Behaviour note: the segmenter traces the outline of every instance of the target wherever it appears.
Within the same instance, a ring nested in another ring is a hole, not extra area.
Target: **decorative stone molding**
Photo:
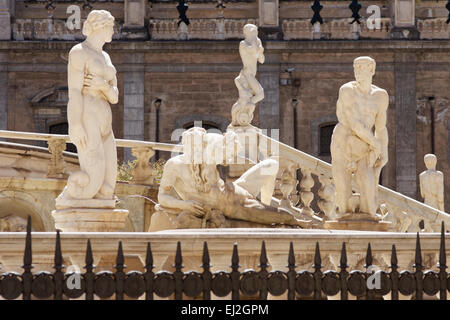
[[[418,30],[420,33],[420,39],[450,39],[450,25],[446,23],[447,18],[436,18],[434,19],[419,20],[417,23]]]
[[[193,39],[205,39],[209,40],[224,39],[237,39],[243,38],[243,34],[242,29],[245,24],[249,23],[256,24],[256,19],[223,19],[219,18],[217,19],[190,19],[190,23],[187,27],[187,36],[186,40]],[[149,32],[152,40],[179,40],[179,34],[178,19],[150,19],[149,24]]]
[[[66,143],[64,139],[53,138],[48,141],[48,149],[51,155],[51,158],[49,162],[47,174],[47,178],[63,178],[65,173],[65,166],[66,168],[65,162],[63,158],[63,152],[66,148]]]
[[[320,27],[320,38],[341,39],[354,39],[355,35],[354,27],[349,23],[352,19],[336,19],[329,21],[325,21]],[[285,19],[282,23],[282,27],[284,38],[284,40],[309,39],[314,39],[314,26],[311,25],[310,20],[306,19]],[[372,30],[367,27],[367,21],[362,19],[360,28],[358,28],[359,38],[388,39],[389,37],[389,32],[391,28],[391,18],[380,18],[380,29],[374,29]]]

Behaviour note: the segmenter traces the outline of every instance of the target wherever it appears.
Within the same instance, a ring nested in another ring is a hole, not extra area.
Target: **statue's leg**
[[[103,144],[104,148],[105,164],[105,176],[104,181],[97,195],[96,194],[96,198],[107,199],[113,199],[116,181],[117,179],[117,152],[114,135],[112,131],[105,139]]]
[[[271,159],[267,159],[260,162],[249,169],[238,179],[234,183],[240,186],[248,191],[252,195],[256,197],[261,193],[261,200],[264,204],[268,205],[270,204],[275,186],[276,176],[278,171],[279,165],[277,160]]]
[[[332,158],[332,170],[333,182],[335,186],[336,194],[336,205],[339,209],[339,212],[343,214],[348,213],[349,209],[348,205],[348,201],[352,194],[351,180],[352,176],[351,172],[347,168],[347,163],[343,156],[333,153]]]
[[[247,83],[248,81],[249,86],[254,93],[254,95],[251,100],[252,103],[255,104],[260,101],[264,99],[264,92],[263,88],[256,78],[255,77],[250,75],[246,75]]]
[[[78,154],[81,171],[85,172],[89,177],[89,183],[80,190],[76,190],[77,198],[86,199],[91,199],[96,195],[103,183],[105,174],[105,161],[104,150],[99,125],[94,117],[89,118],[91,119],[85,119],[84,125],[87,136],[87,145],[85,150],[78,149]]]
[[[372,216],[376,216],[377,205],[375,197],[375,174],[374,169],[367,166],[367,158],[364,158],[357,162],[357,169],[355,175],[355,180],[358,185],[360,193],[360,212],[367,213],[371,214]]]

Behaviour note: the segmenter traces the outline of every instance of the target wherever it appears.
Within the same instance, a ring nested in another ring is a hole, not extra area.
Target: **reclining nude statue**
[[[276,208],[270,206],[278,167],[278,161],[274,159],[267,159],[260,162],[245,172],[242,176],[232,183],[226,183],[221,179],[217,166],[225,163],[223,155],[229,148],[233,148],[238,142],[235,132],[228,132],[223,134],[208,133],[202,128],[194,127],[184,132],[182,136],[183,154],[173,157],[166,162],[159,189],[158,198],[159,203],[156,207],[156,211],[152,216],[149,231],[155,231],[179,228],[202,228],[237,227],[282,225],[306,227],[308,222],[296,218],[289,213],[280,211]],[[260,195],[260,200],[256,199]]]
[[[107,10],[92,10],[83,26],[83,34],[88,37],[84,42],[77,44],[70,50],[68,68],[68,83],[69,99],[67,110],[70,138],[77,148],[80,166],[81,170],[71,174],[63,191],[56,199],[56,209],[78,207],[114,208],[115,204],[114,192],[116,183],[117,171],[117,155],[114,135],[112,128],[112,114],[110,105],[118,102],[118,94],[116,71],[108,54],[102,50],[104,43],[112,41],[114,18]]]
[[[258,37],[258,30],[256,26],[252,24],[246,24],[243,29],[245,39],[240,42],[239,49],[240,56],[243,64],[243,67],[238,76],[234,80],[239,93],[239,98],[232,108],[232,126],[247,126],[251,123],[256,103],[260,101],[264,98],[264,90],[256,78],[257,68],[257,62],[262,64],[265,60],[263,47],[261,41]]]
[[[386,115],[389,102],[387,91],[372,84],[372,78],[375,73],[376,61],[369,57],[359,57],[354,60],[354,72],[356,81],[349,82],[340,87],[336,111],[339,122],[333,132],[331,146],[333,180],[336,190],[336,204],[341,215],[358,212],[368,214],[370,219],[377,220],[378,199],[378,183],[381,170],[388,161],[388,134],[386,126]],[[355,181],[359,189],[359,194],[352,194],[352,175],[354,175]]]

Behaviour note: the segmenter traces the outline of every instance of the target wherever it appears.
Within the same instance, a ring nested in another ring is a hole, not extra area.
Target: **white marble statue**
[[[424,202],[428,205],[444,212],[444,176],[442,172],[436,170],[437,159],[434,154],[426,154],[424,157],[425,167],[426,165],[427,170],[423,172],[419,175],[421,196],[424,198]]]
[[[258,37],[258,28],[252,24],[246,24],[243,29],[245,39],[240,42],[239,49],[240,56],[242,60],[243,66],[238,77],[235,78],[235,83],[239,92],[239,98],[232,108],[232,126],[246,126],[250,124],[253,118],[253,113],[257,102],[261,101],[264,97],[264,90],[256,78],[257,66],[257,62],[263,64],[265,60],[263,47],[261,41]]]
[[[68,68],[68,83],[69,99],[67,110],[70,138],[77,148],[81,170],[71,174],[63,191],[56,200],[56,208],[80,207],[80,203],[84,207],[115,207],[114,193],[117,174],[117,154],[114,135],[112,129],[112,114],[110,104],[117,104],[119,94],[117,86],[116,70],[108,54],[102,50],[104,44],[112,41],[114,18],[107,10],[91,10],[83,27],[83,34],[87,37],[85,41],[76,45],[70,50]]]
[[[229,132],[223,135],[206,132],[203,128],[194,127],[184,132],[182,136],[182,141],[184,153],[168,160],[165,165],[159,189],[157,210],[152,217],[150,231],[179,228],[223,227],[227,226],[226,220],[242,221],[265,225],[280,224],[295,226],[305,226],[305,221],[298,220],[291,214],[269,206],[271,201],[279,162],[275,159],[267,159],[255,165],[234,182],[226,183],[221,179],[217,166],[219,164],[226,164],[233,153],[226,151],[230,143],[234,145],[238,141],[235,133]]]
[[[378,206],[378,183],[381,170],[388,161],[388,134],[386,126],[387,109],[389,102],[389,97],[387,91],[372,84],[372,78],[375,73],[376,64],[375,60],[369,57],[359,57],[354,60],[354,73],[356,81],[351,81],[340,87],[336,110],[338,122],[333,132],[331,146],[333,180],[336,190],[336,203],[340,214],[350,213],[355,211],[368,214],[375,219]],[[359,194],[352,194],[352,174],[359,189]]]

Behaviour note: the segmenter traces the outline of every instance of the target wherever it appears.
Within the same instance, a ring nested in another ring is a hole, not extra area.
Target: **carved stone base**
[[[60,210],[61,209],[79,208],[100,209],[114,209],[116,204],[116,199],[111,200],[101,199],[88,199],[84,200],[76,199],[67,199],[60,196],[56,198],[56,209]]]
[[[365,213],[347,213],[337,218],[337,220],[329,221],[324,222],[324,228],[330,230],[350,230],[373,231],[388,231],[392,224],[391,222],[386,221],[382,221],[381,218],[376,218],[369,214]]]
[[[52,211],[52,215],[55,221],[55,228],[65,232],[116,232],[123,231],[129,211],[121,209],[102,209],[70,208],[69,209],[57,210]]]

